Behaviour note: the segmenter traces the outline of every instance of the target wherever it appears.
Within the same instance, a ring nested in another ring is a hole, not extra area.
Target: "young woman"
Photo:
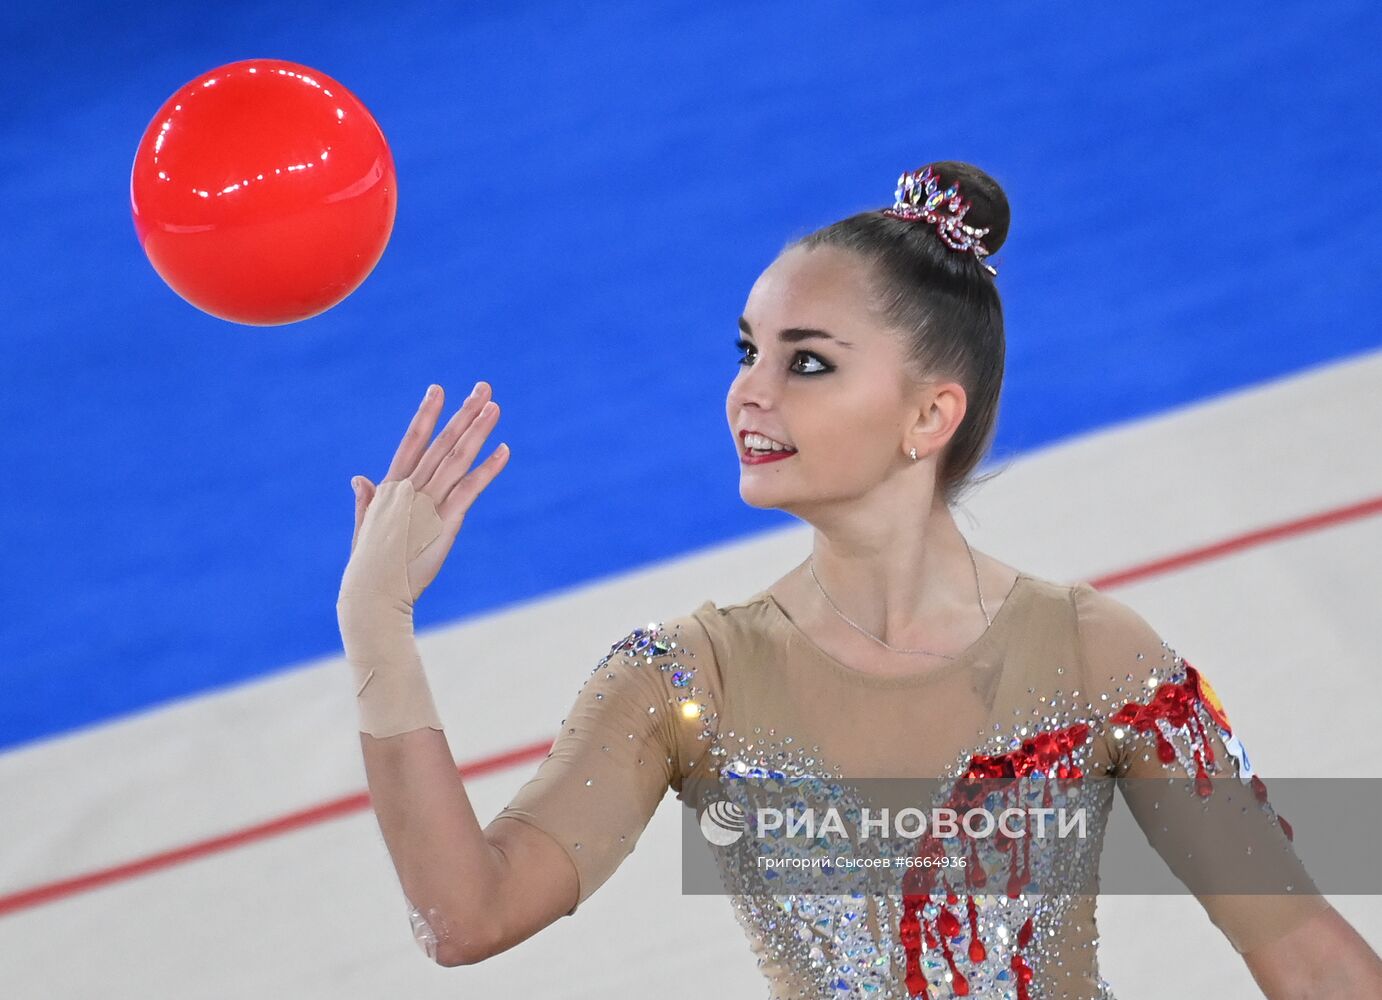
[[[903,176],[891,208],[856,214],[792,243],[755,282],[740,320],[742,366],[727,395],[727,418],[741,465],[741,497],[752,506],[787,510],[816,529],[811,557],[744,602],[699,608],[620,638],[582,686],[547,759],[487,828],[479,825],[460,781],[412,641],[411,605],[436,574],[471,504],[508,461],[504,445],[470,469],[499,412],[483,382],[432,441],[443,400],[431,389],[378,489],[359,478],[355,539],[337,605],[346,654],[355,674],[362,744],[372,801],[425,951],[445,966],[481,962],[578,909],[630,852],[668,788],[699,813],[713,802],[744,803],[746,784],[819,780],[849,805],[852,779],[931,779],[955,793],[981,778],[1078,800],[1106,818],[1115,784],[1123,788],[1139,824],[1179,876],[1192,856],[1212,871],[1244,853],[1206,819],[1169,831],[1133,779],[1179,777],[1177,795],[1262,819],[1290,889],[1270,896],[1195,893],[1270,998],[1382,996],[1382,962],[1318,892],[1290,849],[1290,825],[1274,813],[1209,683],[1130,608],[1090,587],[1043,580],[970,548],[950,513],[992,440],[1004,368],[1003,318],[993,269],[985,260],[1007,236],[1009,205],[997,182],[972,165],[944,161]],[[1098,970],[1093,895],[1030,890],[1031,865],[980,891],[957,869],[902,881],[896,893],[770,893],[741,866],[748,846],[718,854],[729,895],[775,997],[1113,997]],[[1087,871],[1098,862],[1098,838],[1072,861]]]

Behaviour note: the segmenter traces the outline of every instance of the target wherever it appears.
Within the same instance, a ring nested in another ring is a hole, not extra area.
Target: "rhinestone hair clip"
[[[928,166],[900,176],[895,194],[895,204],[890,208],[881,210],[882,214],[908,221],[922,221],[935,225],[940,238],[950,249],[963,252],[972,252],[990,274],[996,276],[998,270],[982,260],[990,254],[980,238],[989,232],[989,228],[976,228],[964,223],[963,219],[972,204],[960,195],[958,182],[953,182],[942,191],[940,177]]]

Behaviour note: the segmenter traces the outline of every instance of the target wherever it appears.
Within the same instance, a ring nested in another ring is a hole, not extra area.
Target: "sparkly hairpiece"
[[[922,221],[935,225],[940,238],[952,251],[971,252],[981,262],[990,253],[979,239],[989,232],[989,228],[975,228],[962,222],[971,206],[970,202],[960,196],[958,182],[953,182],[942,191],[940,177],[928,166],[900,176],[895,194],[895,204],[890,208],[881,210],[882,214],[908,221]],[[995,277],[998,270],[986,263],[982,265]]]

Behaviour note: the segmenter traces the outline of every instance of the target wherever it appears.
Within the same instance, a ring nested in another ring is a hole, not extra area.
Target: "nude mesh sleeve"
[[[691,615],[635,629],[615,643],[585,679],[547,757],[497,817],[512,817],[546,832],[561,846],[576,868],[580,893],[568,916],[596,891],[630,854],[669,787],[680,789],[687,757],[710,712],[707,665],[714,658],[705,628]]]
[[[413,606],[422,591],[409,578],[408,564],[442,536],[444,527],[431,497],[415,490],[410,479],[381,482],[365,514],[357,540],[343,574],[336,606],[344,652],[352,673],[360,732],[383,738],[423,728],[443,729],[414,638]]]
[[[1204,674],[1182,657],[1133,609],[1083,583],[1074,592],[1086,682],[1095,702],[1108,707],[1097,738],[1104,739],[1120,791],[1151,846],[1194,895],[1239,954],[1270,943],[1327,905],[1292,848],[1290,825],[1274,811],[1261,777],[1254,774],[1240,737]]]

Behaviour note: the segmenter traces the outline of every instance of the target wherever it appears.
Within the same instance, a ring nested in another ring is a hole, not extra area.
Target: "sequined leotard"
[[[1237,777],[1276,818],[1209,683],[1128,606],[1086,584],[1064,585],[1022,573],[981,637],[940,672],[913,676],[877,676],[841,664],[813,642],[766,590],[726,607],[707,601],[685,616],[634,630],[614,644],[583,684],[548,757],[500,815],[527,822],[553,837],[575,864],[581,889],[573,914],[629,854],[669,787],[690,808],[733,796],[736,784],[752,777],[846,776],[956,780],[982,772],[1043,781],[1079,777],[1097,815],[1105,816],[1122,777],[1177,777],[1187,796],[1212,792],[1207,774]],[[1114,993],[1098,972],[1093,894],[1026,894],[990,885],[985,893],[801,895],[735,892],[735,873],[725,871],[725,887],[775,1000],[829,997],[1113,1000]],[[1239,953],[1269,942],[1328,904],[1301,869],[1291,895],[1197,895],[1209,916]],[[1125,795],[1147,838],[1175,870],[1175,851],[1151,812]],[[1194,845],[1207,864],[1235,845],[1205,840]],[[1280,829],[1284,854],[1296,864],[1284,818]]]

